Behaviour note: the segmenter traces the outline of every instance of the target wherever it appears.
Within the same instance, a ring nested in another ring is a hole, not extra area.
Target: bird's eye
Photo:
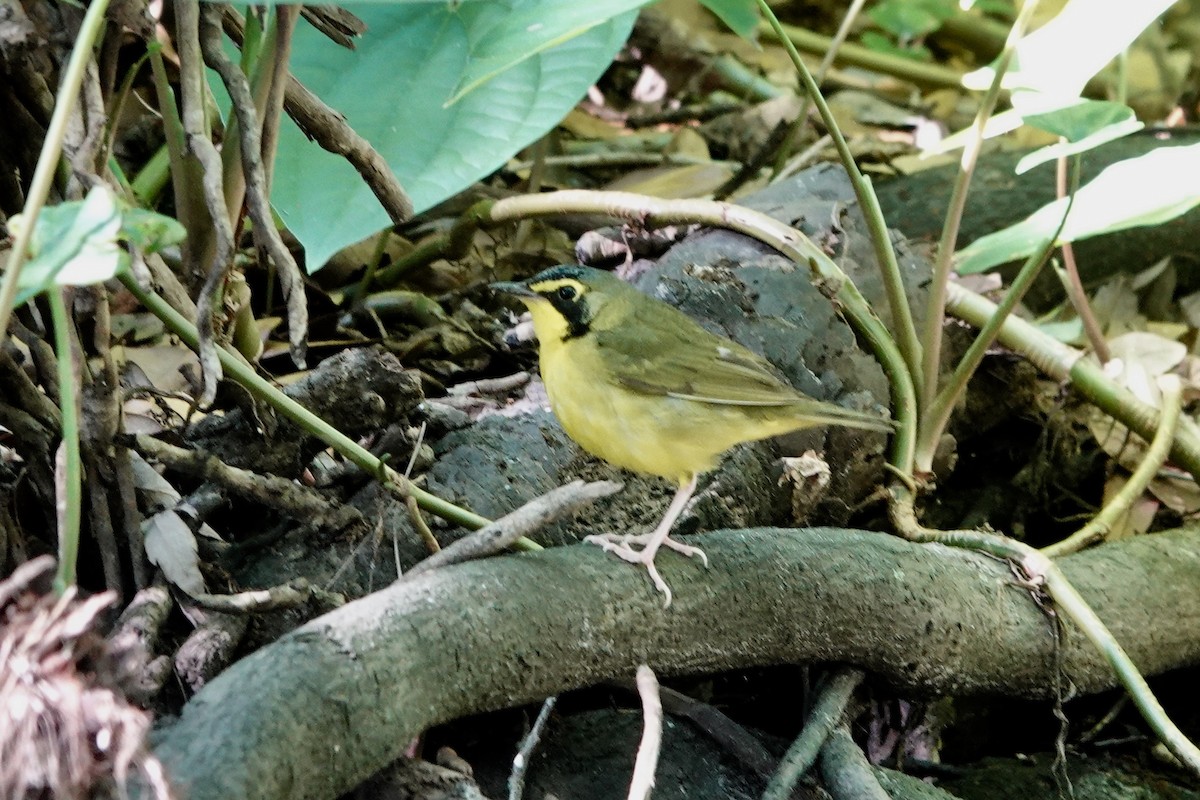
[[[565,302],[569,302],[575,299],[577,295],[576,289],[573,286],[565,285],[557,289],[556,294],[559,299]]]

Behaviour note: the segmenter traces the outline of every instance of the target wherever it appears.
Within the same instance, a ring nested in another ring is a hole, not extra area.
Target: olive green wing
[[[682,322],[672,315],[662,315],[649,324],[627,324],[615,329],[593,332],[600,357],[609,371],[611,379],[634,391],[720,405],[763,406],[792,405],[801,397],[793,388],[776,376],[767,361],[740,345],[706,331],[689,318]]]

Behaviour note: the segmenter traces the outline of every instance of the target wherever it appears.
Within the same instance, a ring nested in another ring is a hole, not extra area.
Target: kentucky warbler
[[[646,295],[609,273],[572,264],[550,268],[521,283],[495,283],[491,288],[516,296],[528,307],[539,343],[540,369],[552,409],[568,435],[589,452],[617,466],[677,481],[679,488],[664,518],[652,533],[640,535],[603,534],[585,537],[629,562],[643,564],[669,607],[672,593],[655,568],[654,558],[661,545],[708,562],[702,550],[670,539],[669,531],[696,487],[698,474],[714,469],[722,453],[737,444],[824,424],[883,431],[893,429],[889,420],[809,398],[780,379],[766,360],[731,340],[709,332],[673,306]]]

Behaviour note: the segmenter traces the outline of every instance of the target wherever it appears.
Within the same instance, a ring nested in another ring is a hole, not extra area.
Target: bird
[[[738,343],[711,332],[676,307],[643,293],[612,273],[579,265],[558,265],[519,282],[491,283],[492,290],[513,296],[527,307],[538,343],[539,367],[551,408],[566,433],[587,452],[621,468],[674,481],[678,488],[660,524],[646,534],[595,534],[584,539],[631,563],[643,565],[669,608],[673,594],[654,563],[663,546],[709,565],[704,551],[670,538],[670,531],[697,487],[698,476],[715,468],[724,452],[739,444],[820,425],[833,425],[887,432],[895,427],[889,418],[816,400],[787,384],[767,360]]]

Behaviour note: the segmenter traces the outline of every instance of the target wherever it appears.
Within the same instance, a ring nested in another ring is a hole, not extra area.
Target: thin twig
[[[308,322],[308,317],[303,278],[299,267],[284,243],[276,227],[269,204],[264,167],[262,160],[261,130],[248,80],[245,75],[224,52],[222,45],[221,5],[204,4],[201,10],[200,29],[200,45],[206,63],[217,72],[230,96],[233,112],[237,119],[240,139],[243,171],[246,179],[246,209],[253,223],[255,242],[268,253],[277,270],[287,309],[289,348],[293,361],[299,366],[304,367]]]
[[[1072,243],[1066,240],[1061,246],[1065,271],[1067,276],[1066,287],[1067,295],[1082,323],[1085,334],[1098,360],[1103,364],[1111,360],[1111,351],[1100,324],[1091,306],[1079,272]],[[1061,200],[1067,193],[1067,170],[1068,156],[1059,156],[1056,165],[1056,196]],[[1077,165],[1079,156],[1075,155]]]
[[[306,136],[330,153],[344,157],[359,173],[394,223],[399,224],[408,220],[414,211],[412,202],[385,159],[363,138],[349,126],[344,117],[329,107],[290,74],[285,89],[284,107]],[[226,7],[224,20],[230,37],[236,42],[241,43],[245,24],[237,13]]]
[[[447,388],[447,394],[452,396],[463,397],[485,394],[505,394],[513,391],[529,383],[531,376],[528,371],[519,371],[510,375],[494,378],[467,381],[453,385]]]
[[[832,144],[832,137],[826,134],[819,138],[806,148],[794,156],[786,163],[772,182],[777,183],[787,178],[810,165],[824,149]]]
[[[654,786],[656,769],[661,748],[663,721],[662,706],[658,691],[659,687],[653,671],[648,665],[643,664],[638,667],[636,674],[636,681],[643,708],[643,734],[639,745],[628,796],[629,800],[648,800]]]
[[[361,513],[353,507],[335,503],[314,490],[294,481],[273,475],[262,475],[226,464],[210,453],[178,447],[146,435],[137,435],[134,439],[137,449],[148,458],[159,462],[176,471],[212,482],[244,498],[257,502],[296,520],[335,530],[365,526]]]
[[[1079,744],[1085,744],[1090,743],[1098,737],[1101,732],[1117,718],[1129,703],[1130,699],[1129,694],[1122,694],[1113,704],[1107,713],[1090,728],[1079,736]]]
[[[405,579],[437,568],[493,555],[510,547],[517,539],[524,537],[565,516],[576,513],[580,509],[600,498],[612,495],[622,488],[621,484],[609,481],[586,483],[578,480],[553,490],[529,502],[507,515],[444,548],[417,564],[404,575]]]
[[[843,668],[836,671],[820,689],[819,694],[806,719],[801,733],[789,748],[763,794],[763,800],[788,800],[796,784],[808,771],[815,762],[829,736],[842,717],[853,693],[864,678],[864,672],[853,668]]]
[[[551,696],[545,700],[534,723],[529,732],[523,739],[516,755],[513,760],[513,767],[508,782],[508,800],[522,800],[525,784],[525,778],[533,752],[539,742],[557,701],[557,696]]]
[[[824,85],[827,74],[834,62],[838,52],[844,44],[865,3],[865,0],[852,0],[814,75],[815,84],[820,88]],[[810,94],[804,92],[799,113],[786,142],[795,141],[803,131],[807,121],[807,117],[814,101]],[[786,146],[780,150],[775,172],[777,177],[782,171],[788,154]]]
[[[426,522],[414,497],[411,495],[404,499],[412,523],[419,536],[425,544],[429,554],[437,554],[442,548]],[[413,445],[411,453],[404,472],[405,479],[410,480],[418,458],[427,428],[427,423],[422,421],[417,433],[416,440]],[[395,526],[392,526],[393,549],[395,561],[396,576],[400,576],[402,572],[399,554],[398,534]]]
[[[207,206],[210,228],[206,233],[212,235],[192,254],[197,258],[204,258],[203,249],[212,242],[211,262],[203,266],[206,278],[197,301],[196,317],[199,334],[199,353],[203,378],[203,388],[198,404],[205,407],[213,402],[222,373],[215,336],[214,323],[218,297],[233,259],[234,249],[233,232],[223,190],[221,158],[211,140],[206,117],[206,98],[199,38],[199,4],[192,0],[175,0],[177,32],[175,40],[179,55],[180,71],[181,116],[188,151],[200,166],[202,192]]]
[[[264,183],[269,197],[273,179],[273,172],[280,131],[285,92],[289,75],[288,69],[294,31],[302,9],[300,5],[280,4],[274,10],[272,52],[265,54],[268,60],[266,65],[259,61],[258,68],[265,72],[269,69],[268,92],[262,115],[261,151],[264,162]]]
[[[190,596],[191,600],[197,605],[207,610],[224,613],[241,615],[282,610],[300,607],[316,597],[325,602],[330,608],[339,606],[345,603],[345,598],[339,595],[321,590],[311,585],[302,577],[267,589],[245,591],[240,593],[223,595],[203,594]]]

